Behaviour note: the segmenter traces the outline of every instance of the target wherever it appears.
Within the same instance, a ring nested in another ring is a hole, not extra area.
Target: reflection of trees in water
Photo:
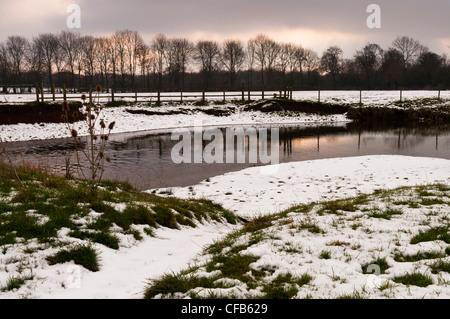
[[[362,147],[364,152],[375,153],[380,152],[384,154],[417,150],[416,154],[423,154],[435,146],[443,156],[450,157],[450,125],[437,127],[433,127],[422,125],[411,127],[363,126],[351,123],[347,125],[327,126],[305,126],[279,127],[280,138],[279,142],[280,154],[284,154],[284,162],[336,156],[337,152],[341,156],[346,154],[357,155]],[[149,179],[153,179],[161,185],[171,184],[164,180],[192,180],[201,175],[206,177],[247,167],[234,165],[225,167],[225,165],[209,166],[182,167],[174,165],[171,159],[171,152],[173,147],[179,140],[171,141],[171,133],[165,134],[132,136],[120,135],[115,139],[110,140],[107,151],[112,160],[107,166],[105,174],[106,178],[128,181],[135,185],[139,183],[149,183]],[[63,173],[65,169],[65,161],[67,153],[72,155],[72,166],[76,166],[76,160],[73,156],[76,150],[80,151],[81,147],[69,139],[8,143],[8,150],[14,155],[17,162],[31,162],[44,166],[50,166]],[[226,134],[223,128],[224,148],[224,156],[226,156]],[[249,144],[247,135],[245,143],[247,150],[247,158]],[[204,148],[211,141],[203,141]],[[270,134],[268,134],[268,147],[270,147]]]
[[[395,135],[383,137],[385,138],[383,140],[386,146],[387,144],[391,149],[404,150],[410,150],[415,148],[420,145],[424,144],[426,140],[426,137],[422,135],[410,135],[403,130],[404,129],[399,129]]]

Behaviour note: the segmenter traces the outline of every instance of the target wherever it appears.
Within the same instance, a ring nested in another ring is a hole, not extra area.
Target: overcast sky
[[[238,38],[245,41],[263,32],[279,42],[293,42],[315,50],[320,54],[330,45],[338,45],[342,47],[346,56],[352,56],[354,52],[370,42],[378,43],[384,48],[388,48],[396,36],[406,35],[415,38],[438,54],[446,53],[450,54],[450,0],[317,0],[311,1],[297,0],[145,0],[0,0],[0,41],[4,41],[9,35],[22,35],[30,38],[39,34],[49,32],[56,33],[68,29],[66,21],[70,14],[66,9],[71,4],[77,4],[81,9],[81,29],[74,29],[82,34],[99,35],[109,35],[119,30],[128,29],[139,31],[148,42],[159,32],[171,37],[186,37],[192,40],[207,39],[220,41],[229,38]],[[370,14],[366,10],[369,4],[378,4],[381,9],[381,29],[369,29],[366,22]]]

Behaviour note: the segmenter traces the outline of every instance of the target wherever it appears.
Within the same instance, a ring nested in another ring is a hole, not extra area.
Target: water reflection
[[[363,127],[352,123],[332,126],[298,126],[280,127],[279,152],[279,163],[329,158],[384,154],[434,157],[450,159],[450,126],[430,127],[425,125],[412,127]],[[187,186],[214,176],[260,164],[241,163],[217,164],[174,164],[171,157],[172,148],[179,141],[172,141],[169,132],[159,133],[121,134],[112,136],[107,151],[112,160],[107,166],[104,178],[129,182],[141,190],[160,187]],[[68,157],[78,146],[69,139],[58,140],[8,143],[8,148],[13,157],[17,160],[36,162],[53,168],[62,175],[66,168]],[[70,163],[75,164],[76,159],[72,156]],[[203,147],[210,143],[203,141]],[[248,138],[246,144],[248,150]],[[223,155],[226,156],[226,148]]]

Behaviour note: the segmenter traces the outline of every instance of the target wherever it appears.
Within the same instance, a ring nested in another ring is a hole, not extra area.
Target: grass
[[[421,273],[415,272],[413,273],[408,273],[404,275],[394,277],[393,280],[394,282],[409,286],[413,285],[414,286],[422,287],[426,287],[433,284],[433,282],[432,278],[428,275],[423,274]]]
[[[444,259],[450,254],[450,248],[442,248],[442,241],[446,243],[448,231],[446,209],[435,209],[441,205],[439,200],[428,206],[410,204],[421,202],[424,198],[445,200],[448,189],[445,185],[428,185],[426,190],[422,187],[402,187],[392,190],[379,190],[370,195],[361,195],[357,197],[295,206],[277,214],[257,216],[245,223],[243,227],[231,233],[225,238],[205,248],[201,260],[196,266],[176,274],[167,275],[150,283],[146,290],[145,298],[235,298],[265,298],[272,299],[317,298],[358,299],[370,297],[395,298],[400,290],[405,292],[400,296],[408,296],[410,286],[428,287],[434,283],[446,282],[438,279],[441,273],[450,271],[449,263]],[[403,254],[401,247],[410,248],[421,241],[437,241],[441,249],[420,252],[414,255]],[[399,262],[412,264],[411,269],[402,275],[395,276]],[[413,266],[420,262],[430,272],[418,273]],[[360,263],[362,272],[353,271],[348,267]],[[406,228],[408,224],[423,230],[416,233]],[[353,292],[343,292],[350,283],[354,283]],[[327,292],[322,291],[324,278],[332,281],[326,285]],[[392,230],[389,225],[397,225]],[[370,279],[373,285],[367,285]]]
[[[438,277],[449,270],[449,263],[445,258],[450,255],[449,240],[449,227],[447,211],[441,202],[448,203],[448,188],[444,185],[430,185],[426,188],[402,188],[346,199],[295,206],[277,214],[259,216],[246,221],[241,227],[206,248],[194,266],[177,273],[167,274],[148,283],[144,294],[144,298],[259,298],[280,299],[321,297],[328,298],[362,298],[368,296],[367,292],[355,286],[353,293],[342,293],[343,285],[355,282],[364,284],[365,277],[373,274],[390,278],[380,283],[385,289],[375,289],[384,296],[394,296],[392,282],[408,286],[426,287],[439,281]],[[13,244],[22,246],[24,254],[30,255],[49,248],[52,253],[46,255],[46,262],[50,264],[73,262],[93,272],[101,271],[98,249],[99,244],[114,249],[120,248],[122,239],[139,241],[146,236],[154,236],[155,230],[161,227],[179,229],[213,221],[235,224],[240,220],[236,215],[210,200],[185,200],[139,192],[128,184],[105,181],[94,192],[85,181],[56,177],[33,167],[17,167],[22,184],[18,182],[10,167],[0,164],[0,241],[2,253],[6,255]],[[3,264],[6,270],[15,267],[2,291],[21,289],[28,279],[23,273],[24,264],[14,259]],[[429,274],[411,271],[401,276],[394,276],[396,265],[388,265],[388,258],[404,263],[420,263],[429,269]],[[425,250],[413,255],[401,253],[421,242],[432,242],[442,248]],[[330,279],[329,293],[324,293],[321,287],[322,278]],[[358,268],[360,264],[362,271],[348,271],[350,266]],[[420,204],[425,199],[434,200],[428,205]],[[59,235],[64,228],[63,241]],[[77,239],[78,245],[73,245],[73,239]],[[412,201],[419,205],[411,208]],[[388,225],[398,225],[393,230]]]
[[[80,265],[89,270],[93,272],[96,272],[100,270],[98,258],[98,253],[89,245],[80,245],[72,248],[62,249],[54,255],[50,256],[46,258],[50,265],[53,265],[59,263],[63,263],[71,261],[74,261],[75,264]]]
[[[404,213],[401,210],[392,208],[387,208],[389,209],[381,210],[375,209],[367,216],[374,218],[380,218],[388,220],[390,220],[393,216],[397,215],[401,215]]]
[[[378,258],[378,259],[370,263],[363,265],[362,268],[364,274],[377,274],[375,275],[385,274],[386,270],[388,270],[389,266],[385,258]],[[379,273],[375,273],[378,272],[379,270]]]
[[[184,200],[173,198],[163,198],[155,195],[139,192],[126,183],[103,182],[98,190],[90,190],[86,181],[71,180],[51,175],[37,169],[29,167],[19,167],[18,172],[23,183],[23,188],[15,179],[8,165],[0,164],[0,188],[5,197],[12,193],[11,200],[0,200],[0,220],[3,224],[0,228],[0,243],[11,244],[19,237],[29,240],[35,238],[42,242],[48,242],[55,238],[59,230],[64,227],[70,229],[72,235],[76,238],[89,238],[96,242],[110,241],[113,235],[110,229],[115,224],[121,228],[124,232],[131,231],[132,225],[145,225],[151,228],[164,227],[177,229],[182,225],[195,227],[197,222],[211,220],[236,224],[238,220],[234,214],[218,205],[206,200]],[[82,230],[73,220],[89,220]],[[120,204],[125,205],[124,211],[119,211],[116,206]],[[92,212],[99,214],[95,218],[91,218]],[[48,220],[44,224],[40,221],[44,219]],[[116,244],[107,246],[118,248]],[[92,233],[100,233],[103,235],[92,235]]]
[[[450,262],[441,260],[437,260],[432,264],[430,266],[431,271],[433,274],[437,274],[441,272],[443,272],[450,273]]]
[[[28,243],[35,242],[43,249],[54,248],[59,250],[56,254],[47,257],[47,261],[50,265],[72,261],[92,271],[99,271],[98,255],[92,245],[101,245],[116,250],[121,247],[123,237],[128,243],[132,239],[138,241],[147,236],[154,236],[155,230],[162,227],[176,229],[183,227],[195,227],[199,224],[212,221],[235,224],[239,222],[237,216],[219,205],[207,200],[186,200],[170,197],[166,198],[138,191],[128,184],[109,181],[103,181],[96,190],[90,189],[88,181],[69,179],[49,174],[38,167],[26,166],[15,167],[20,180],[16,176],[14,170],[8,165],[0,163],[0,244],[2,253],[6,254],[12,245],[20,243],[25,248]],[[80,246],[72,247],[69,243],[75,239],[80,240]],[[64,228],[66,236],[62,239],[59,235]]]
[[[35,277],[34,276],[31,272],[31,274],[22,276],[10,276],[6,282],[6,286],[0,289],[0,291],[12,291],[18,289],[19,289],[25,284],[27,280],[31,280]]]
[[[411,239],[410,243],[412,244],[416,244],[422,242],[426,242],[430,241],[441,240],[448,244],[450,244],[450,229],[448,224],[447,226],[435,227],[429,229],[425,231],[422,231]]]

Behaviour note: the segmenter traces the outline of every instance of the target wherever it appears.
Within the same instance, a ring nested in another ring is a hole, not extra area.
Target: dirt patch
[[[16,105],[0,105],[0,125],[9,125],[22,123],[27,124],[50,123],[64,123],[64,113],[62,110],[62,104],[33,103],[34,104]],[[71,123],[79,121],[83,119],[83,115],[81,111],[82,103],[69,103],[70,108],[68,121]]]

